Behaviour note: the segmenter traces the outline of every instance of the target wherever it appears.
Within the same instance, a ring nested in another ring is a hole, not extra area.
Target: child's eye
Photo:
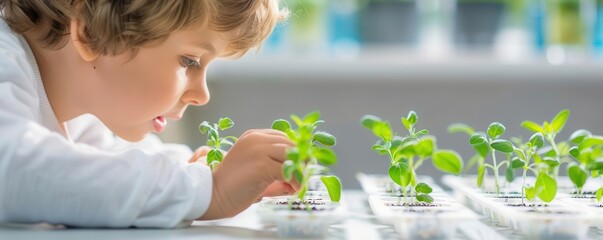
[[[190,58],[183,56],[182,55],[180,63],[182,67],[187,68],[191,68],[198,69],[200,68],[200,64],[199,61],[194,60]]]

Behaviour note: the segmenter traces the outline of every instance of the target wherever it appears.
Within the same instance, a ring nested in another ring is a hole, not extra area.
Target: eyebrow
[[[199,43],[198,46],[208,51],[213,54],[217,53],[216,52],[216,50],[214,46],[209,43]]]

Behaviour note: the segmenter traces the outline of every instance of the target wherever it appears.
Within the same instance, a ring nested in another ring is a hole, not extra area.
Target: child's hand
[[[283,132],[270,129],[263,129],[259,130],[250,130],[244,133],[233,146],[222,162],[213,173],[213,190],[211,203],[208,209],[201,219],[213,219],[231,217],[242,211],[266,194],[266,196],[289,194],[293,193],[298,186],[285,183],[281,172],[282,164],[286,159],[286,150],[294,145]]]
[[[203,160],[204,161],[200,161],[201,159],[206,157],[208,153],[212,148],[208,146],[201,146],[194,151],[193,156],[189,159],[188,163],[193,163],[199,161],[205,164],[207,163]]]

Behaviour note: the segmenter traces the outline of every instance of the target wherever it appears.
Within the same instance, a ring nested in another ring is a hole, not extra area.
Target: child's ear
[[[93,61],[100,55],[92,50],[89,46],[86,40],[86,37],[84,33],[84,27],[82,23],[79,19],[75,18],[71,18],[70,29],[70,37],[77,51],[83,60],[89,62]]]

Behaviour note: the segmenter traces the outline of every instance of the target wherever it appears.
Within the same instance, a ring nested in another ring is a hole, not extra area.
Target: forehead
[[[172,32],[165,41],[171,44],[181,44],[186,47],[193,47],[202,49],[213,53],[214,55],[221,56],[227,53],[229,49],[228,48],[235,34],[232,32],[220,32],[212,30],[205,26],[192,26],[190,27]]]

